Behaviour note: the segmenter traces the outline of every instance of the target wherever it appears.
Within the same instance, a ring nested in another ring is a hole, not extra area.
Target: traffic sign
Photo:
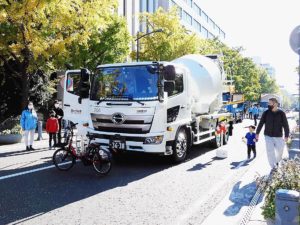
[[[293,50],[296,54],[300,55],[300,25],[298,25],[292,32],[290,36],[290,45]]]

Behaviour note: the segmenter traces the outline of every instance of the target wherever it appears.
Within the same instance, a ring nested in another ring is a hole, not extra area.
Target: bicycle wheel
[[[103,175],[107,175],[110,171],[112,166],[110,156],[106,151],[100,150],[96,152],[93,157],[93,161],[92,161],[94,169],[98,174]]]
[[[54,164],[57,169],[63,171],[67,171],[72,168],[76,161],[76,159],[70,151],[66,149],[59,149],[54,152],[53,157],[52,159]]]

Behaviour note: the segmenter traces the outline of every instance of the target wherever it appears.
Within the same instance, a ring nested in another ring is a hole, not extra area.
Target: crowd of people
[[[61,145],[61,138],[62,122],[64,115],[64,113],[60,103],[58,100],[55,100],[53,106],[49,109],[48,118],[46,124],[46,131],[49,136],[49,149],[56,147]],[[21,115],[20,123],[23,131],[24,136],[24,140],[26,147],[26,151],[35,150],[33,147],[34,138],[34,134],[37,127],[38,116],[34,108],[33,102],[29,101],[28,104],[23,111]]]

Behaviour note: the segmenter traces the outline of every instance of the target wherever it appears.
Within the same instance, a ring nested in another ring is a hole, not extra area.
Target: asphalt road
[[[52,165],[51,158],[54,151],[46,149],[47,141],[36,143],[38,150],[24,153],[22,145],[0,146],[0,224],[112,224],[200,224],[224,197],[235,188],[239,180],[251,166],[251,161],[246,163],[246,147],[240,138],[248,131],[244,127],[254,122],[247,120],[242,124],[235,124],[234,133],[226,147],[229,151],[229,157],[222,160],[216,159],[215,150],[204,144],[194,147],[185,162],[178,165],[171,164],[166,158],[149,155],[128,155],[122,162],[114,163],[111,173],[105,177],[97,176],[91,167],[86,167],[78,162],[69,172],[61,172],[53,168],[22,174],[24,172],[46,167]],[[12,177],[7,176],[18,173]]]

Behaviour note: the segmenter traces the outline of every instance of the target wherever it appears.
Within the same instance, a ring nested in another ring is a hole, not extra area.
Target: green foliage
[[[197,53],[197,49],[199,38],[194,34],[188,34],[188,30],[181,25],[178,15],[177,9],[173,8],[167,12],[160,8],[154,13],[145,13],[141,14],[140,18],[141,22],[147,26],[150,30],[163,29],[163,32],[155,33],[144,37],[140,39],[140,44],[139,59],[142,61],[170,61],[181,56],[188,54]],[[134,60],[137,53],[132,51],[131,56]],[[139,33],[139,36],[143,35],[145,33]]]
[[[11,129],[6,129],[2,131],[0,131],[0,135],[4,135],[15,134],[22,134],[22,129],[20,125],[18,124]]]
[[[267,187],[265,194],[265,200],[264,204],[262,208],[263,212],[262,213],[265,218],[269,218],[274,219],[275,217],[275,200],[276,190],[281,189],[285,189],[299,191],[300,189],[300,159],[298,158],[294,160],[285,159],[284,158],[278,168],[278,170],[273,173],[272,179]]]
[[[0,0],[0,31],[1,35],[0,44],[0,88],[3,88],[5,95],[0,102],[0,117],[6,116],[12,114],[19,114],[25,105],[28,99],[33,100],[35,105],[38,106],[46,102],[55,90],[52,82],[49,81],[49,75],[58,70],[64,70],[66,61],[72,63],[78,67],[88,66],[94,69],[96,64],[106,62],[119,62],[123,61],[128,53],[129,37],[124,20],[117,17],[115,11],[117,4],[117,0],[90,0],[86,1],[78,0],[29,0],[22,0],[18,1],[8,0]],[[10,104],[11,100],[5,99],[17,99],[13,108]]]
[[[20,134],[22,133],[22,129],[20,125],[20,116],[16,117],[11,117],[0,123],[0,135],[16,134]]]
[[[279,92],[279,88],[277,84],[276,83],[275,79],[272,79],[268,74],[266,70],[262,68],[258,68],[258,70],[260,78],[259,83],[260,81],[261,89],[261,93],[277,93]]]
[[[243,57],[241,53],[244,50],[241,47],[231,48],[226,45],[217,39],[209,39],[205,40],[201,40],[199,48],[199,54],[217,54],[221,55],[224,63],[224,69],[227,74],[227,79],[231,79],[234,80],[235,90],[236,92],[245,94],[245,100],[255,101],[259,99],[261,91],[259,80],[259,75],[258,70],[256,66],[250,58]]]
[[[96,32],[91,35],[86,45],[82,45],[75,43],[69,48],[68,61],[75,68],[86,67],[91,69],[95,69],[97,65],[108,63],[113,63],[124,62],[124,61],[129,53],[129,45],[131,38],[127,28],[126,21],[122,18],[116,15],[112,15],[109,23],[105,29],[100,32]],[[61,60],[62,64],[66,62],[65,60]]]

